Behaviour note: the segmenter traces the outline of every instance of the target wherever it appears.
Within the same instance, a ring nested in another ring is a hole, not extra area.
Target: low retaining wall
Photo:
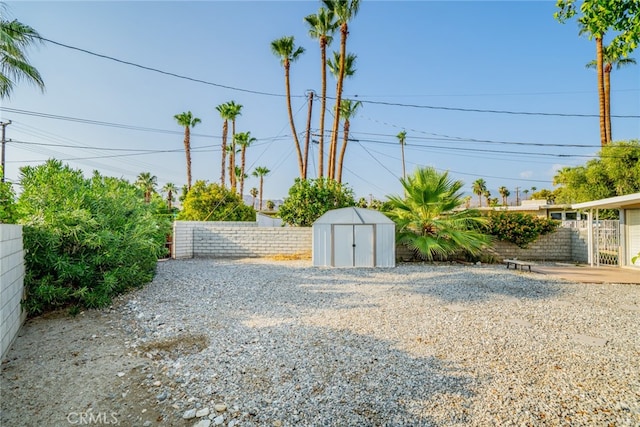
[[[299,227],[258,227],[256,222],[213,222],[175,221],[173,229],[173,258],[212,257],[253,257],[310,253],[312,245],[312,229]]]
[[[22,238],[22,227],[18,225],[12,225],[0,224],[0,321],[0,335],[1,341],[0,354],[2,358],[10,347],[26,317],[26,312],[22,310],[20,302],[24,297],[24,285],[23,281],[25,272],[24,261],[24,254]]]

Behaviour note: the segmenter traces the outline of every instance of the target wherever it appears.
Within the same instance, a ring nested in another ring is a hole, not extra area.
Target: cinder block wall
[[[11,345],[26,317],[26,313],[22,309],[20,303],[24,296],[24,276],[25,272],[22,236],[22,226],[14,225],[0,224],[0,320],[1,355],[3,358]]]
[[[211,222],[177,221],[174,224],[174,258],[209,257],[256,257],[283,254],[295,254],[311,252],[312,242],[312,229],[295,227],[258,227],[256,222]]]
[[[588,263],[588,229],[584,228],[571,228],[572,248],[572,261],[582,263]]]

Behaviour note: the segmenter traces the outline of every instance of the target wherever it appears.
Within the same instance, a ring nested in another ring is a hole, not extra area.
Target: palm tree
[[[232,137],[231,148],[229,152],[229,170],[230,186],[235,193],[237,190],[237,181],[235,171],[236,163],[235,165],[236,143],[236,118],[241,115],[241,111],[243,106],[234,102],[236,101],[231,101],[227,103],[227,105],[229,118],[232,122]]]
[[[27,25],[23,24],[16,20],[8,21],[0,18],[0,99],[8,99],[18,81],[24,80],[38,87],[44,92],[45,87],[43,79],[37,69],[30,64],[24,51],[31,45],[42,42],[41,38],[37,31]]]
[[[329,178],[336,179],[337,138],[331,140],[329,151],[328,172],[327,174]],[[333,60],[329,59],[327,64],[332,75],[338,80],[340,68],[340,56],[337,52],[333,52]],[[345,62],[344,75],[346,77],[350,77],[354,75],[356,71],[355,67],[355,63],[357,56],[353,54],[348,54]],[[342,114],[342,110],[339,114],[335,114],[338,116]],[[342,103],[340,103],[341,107]]]
[[[240,146],[241,148],[240,185],[240,196],[243,197],[244,181],[245,176],[246,154],[246,149],[254,142],[258,139],[251,137],[250,132],[245,132],[236,134],[236,144]]]
[[[336,92],[335,114],[331,137],[331,143],[333,147],[337,147],[337,143],[340,114],[340,109],[345,73],[346,47],[346,43],[348,35],[348,23],[354,18],[358,11],[361,0],[323,0],[325,7],[333,13],[336,19],[336,23],[339,27],[341,36],[340,45],[340,62]]]
[[[502,198],[503,206],[507,206],[507,198],[509,197],[510,193],[510,191],[505,186],[501,186],[498,190],[498,191]]]
[[[287,107],[291,129],[298,158],[298,165],[301,178],[304,178],[304,164],[300,145],[294,122],[291,104],[290,81],[290,64],[298,59],[304,52],[304,48],[295,46],[293,36],[286,36],[271,42],[271,49],[274,54],[281,58],[281,64],[283,65],[285,73],[285,82],[287,103]]]
[[[475,181],[474,181],[472,186],[472,190],[474,194],[478,195],[479,205],[479,207],[482,207],[482,201],[481,197],[486,190],[486,183],[484,179],[480,178]]]
[[[256,199],[259,193],[258,189],[256,187],[252,187],[250,190],[249,194],[252,196],[252,206],[255,210],[255,205]]]
[[[405,163],[404,148],[405,143],[407,134],[405,130],[403,130],[396,135],[398,139],[401,146],[402,168],[402,176],[404,180],[406,177]]]
[[[523,194],[525,195],[525,199],[524,197],[525,201],[527,196],[529,192],[529,190],[528,189],[524,189],[523,192]]]
[[[271,172],[268,168],[264,167],[256,167],[253,172],[252,175],[259,178],[259,211],[263,210],[262,209],[263,193],[263,183],[264,177],[270,173]]]
[[[178,124],[184,127],[184,145],[186,157],[187,181],[187,190],[190,190],[192,182],[191,167],[190,139],[190,129],[202,121],[198,118],[194,117],[190,111],[189,111],[174,115],[174,119],[178,122]]]
[[[227,152],[228,123],[231,118],[230,113],[230,109],[228,103],[217,105],[216,109],[220,114],[220,115],[223,120],[222,136],[221,153],[221,186],[225,187],[226,156]]]
[[[157,177],[150,174],[150,172],[143,172],[138,175],[135,185],[144,192],[144,199],[145,203],[150,203],[151,198],[151,194],[156,191],[157,181]]]
[[[484,196],[486,200],[487,206],[490,206],[491,204],[491,192],[487,189],[485,189],[484,193],[483,191],[483,196]]]
[[[618,69],[627,65],[636,64],[636,60],[632,58],[626,58],[622,56],[620,52],[616,50],[616,46],[612,45],[603,47],[603,53],[602,51],[603,63],[603,78],[605,121],[605,131],[607,143],[611,143],[612,139],[611,114],[610,96],[611,88],[611,72],[614,66]],[[593,60],[586,64],[586,68],[597,68],[597,60]]]
[[[341,115],[344,121],[343,126],[343,143],[340,154],[337,171],[336,180],[341,184],[343,166],[344,158],[348,142],[350,125],[350,121],[355,115],[358,109],[362,105],[361,101],[354,101],[347,99],[343,99],[341,105]]]
[[[318,177],[322,179],[324,172],[324,137],[325,123],[326,101],[326,47],[330,45],[333,39],[332,35],[337,30],[337,23],[335,22],[333,12],[325,8],[320,8],[316,15],[310,15],[304,18],[305,22],[310,26],[309,33],[311,38],[319,40],[321,55],[321,99],[319,149],[318,156],[319,161],[318,170]]]
[[[388,197],[392,209],[386,213],[396,224],[397,240],[418,252],[425,259],[433,261],[434,257],[443,258],[457,253],[462,250],[477,256],[490,242],[490,237],[480,232],[486,220],[478,210],[458,210],[457,208],[464,204],[464,199],[460,191],[464,182],[450,179],[447,172],[441,173],[430,167],[418,169],[414,174],[400,180],[405,190],[405,197],[395,196]]]
[[[172,204],[175,200],[175,194],[179,192],[177,188],[174,183],[168,182],[163,186],[162,191],[167,194],[167,203],[168,209],[171,213],[172,209]]]

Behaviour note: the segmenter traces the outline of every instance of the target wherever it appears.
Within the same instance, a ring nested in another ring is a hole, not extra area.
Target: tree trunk
[[[190,126],[185,126],[184,144],[186,157],[187,179],[187,187],[190,191],[192,182],[191,169],[190,141]]]
[[[612,64],[606,63],[604,66],[604,75],[605,115],[605,120],[607,144],[612,142],[611,112],[610,101],[610,80],[612,68]]]
[[[228,132],[228,120],[225,119],[223,125],[222,138],[222,142],[221,149],[222,147],[221,160],[221,184],[224,188],[226,184],[225,181],[226,159],[227,136]]]
[[[404,143],[401,143],[401,151],[402,163],[402,167],[403,179],[406,179],[405,161],[404,148]]]
[[[263,201],[263,176],[260,176],[259,195],[259,211],[262,211]]]
[[[350,126],[350,122],[347,118],[344,123],[344,130],[343,145],[342,145],[338,164],[337,175],[337,181],[341,184],[343,165],[344,159],[348,142],[349,130]]]
[[[241,166],[240,187],[240,195],[242,199],[243,197],[244,181],[245,170],[246,158],[246,146],[242,146],[241,157]]]
[[[331,138],[331,143],[330,156],[332,157],[329,162],[330,166],[330,170],[328,172],[329,177],[333,179],[335,178],[335,160],[337,145],[338,132],[340,116],[340,106],[341,102],[345,67],[346,47],[346,41],[348,34],[348,26],[345,21],[341,26],[340,62],[336,93],[336,106]]]
[[[172,192],[170,189],[168,192],[168,208],[171,213],[172,207]]]
[[[599,107],[600,123],[600,129],[601,147],[607,145],[606,125],[605,108],[605,97],[603,69],[603,51],[602,37],[596,39],[596,61],[598,84]]]
[[[303,179],[306,180],[308,172],[308,161],[310,141],[310,131],[312,111],[314,93],[310,91],[309,96],[309,102],[307,122],[307,128],[306,133],[304,153],[303,172]]]
[[[322,67],[321,72],[322,84],[320,120],[320,129],[318,159],[318,177],[321,178],[324,176],[324,141],[325,123],[326,101],[326,37],[322,36],[320,39],[321,57]]]
[[[284,64],[285,74],[285,81],[287,102],[287,106],[291,129],[298,158],[298,163],[300,175],[302,179],[304,176],[304,166],[303,161],[302,154],[296,130],[293,116],[291,104],[290,83],[290,74],[289,76],[290,62],[286,59]]]
[[[236,146],[235,135],[236,131],[235,124],[235,117],[232,121],[232,133],[231,150],[229,154],[229,169],[230,187],[235,194],[237,188],[236,184],[235,163],[235,154]]]

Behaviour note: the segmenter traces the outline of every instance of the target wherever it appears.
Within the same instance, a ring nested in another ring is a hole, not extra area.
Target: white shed
[[[395,223],[379,211],[353,207],[349,207],[328,211],[313,223],[312,256],[314,266],[351,267],[395,267]]]

